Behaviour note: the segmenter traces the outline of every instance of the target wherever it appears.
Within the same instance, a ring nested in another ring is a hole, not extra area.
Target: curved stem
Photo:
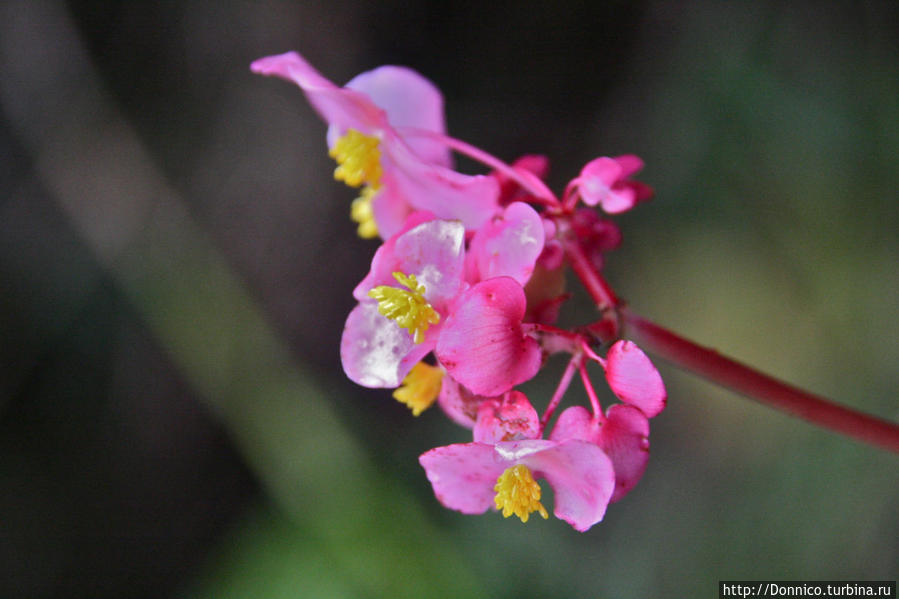
[[[839,433],[894,452],[899,452],[899,425],[840,405],[787,384],[724,356],[713,350],[700,346],[633,313],[625,307],[620,307],[619,313],[627,329],[628,337],[647,350],[678,366],[769,406]]]
[[[411,127],[396,127],[397,131],[401,131],[404,136],[410,136],[427,137],[438,141],[453,150],[474,159],[506,176],[534,196],[537,201],[545,206],[555,208],[559,207],[559,201],[548,187],[536,176],[529,172],[522,169],[517,169],[488,153],[466,142],[437,132]]]

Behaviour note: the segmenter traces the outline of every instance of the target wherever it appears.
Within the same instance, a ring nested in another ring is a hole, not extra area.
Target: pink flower
[[[428,215],[413,214],[403,229],[379,248],[375,255],[370,272],[353,292],[359,302],[347,319],[341,342],[341,360],[347,376],[356,383],[368,387],[397,387],[415,364],[434,348],[453,300],[463,290],[464,244],[465,229],[460,222],[433,219],[418,223]]]
[[[653,193],[650,187],[640,182],[630,180],[629,177],[643,168],[643,162],[639,157],[632,155],[623,155],[615,158],[601,157],[589,162],[582,170],[579,177],[571,183],[577,185],[580,198],[589,206],[600,205],[606,213],[614,214],[624,212],[631,209],[639,202],[649,199]]]
[[[664,409],[667,399],[667,393],[660,375],[647,356],[631,341],[619,340],[608,350],[605,367],[607,383],[619,399],[638,408],[649,418],[656,416]]]
[[[647,417],[638,409],[632,406],[617,403],[608,409],[604,421],[592,417],[584,406],[572,406],[562,412],[549,438],[555,441],[578,440],[590,442],[601,448],[611,460],[615,475],[615,488],[610,500],[612,502],[620,500],[635,486],[642,476],[649,458],[649,425]]]
[[[359,75],[342,88],[324,78],[296,52],[257,59],[250,67],[255,73],[277,76],[295,83],[301,87],[310,103],[329,125],[327,139],[331,154],[340,164],[334,176],[354,187],[363,187],[362,194],[353,205],[353,216],[360,224],[360,235],[388,238],[400,230],[407,215],[414,210],[426,210],[441,218],[459,220],[470,230],[478,229],[496,210],[500,186],[494,177],[463,175],[450,169],[450,156],[446,147],[428,135],[417,136],[412,133],[416,130],[442,135],[445,131],[442,96],[433,84],[412,70],[403,67],[385,66]]]
[[[615,485],[615,475],[611,461],[596,444],[577,440],[557,441],[533,439],[490,444],[477,442],[439,447],[422,454],[419,459],[433,488],[436,497],[446,507],[467,514],[480,514],[492,507],[502,510],[505,517],[514,514],[526,522],[530,513],[537,512],[545,518],[548,514],[540,502],[541,490],[534,478],[545,478],[554,492],[554,515],[572,525],[576,530],[585,531],[602,519]]]

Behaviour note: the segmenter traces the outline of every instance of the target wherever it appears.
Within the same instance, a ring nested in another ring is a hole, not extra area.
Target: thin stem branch
[[[582,359],[578,365],[580,376],[591,404],[591,407],[593,411],[593,418],[601,423],[605,422],[605,416],[603,413],[598,397],[587,372],[585,363]]]
[[[619,300],[611,288],[599,273],[586,255],[577,241],[571,240],[564,244],[565,251],[573,270],[583,284],[600,311],[606,312],[618,306]]]
[[[801,418],[817,425],[870,444],[899,453],[899,425],[840,405],[787,384],[677,335],[635,314],[624,307],[619,307],[619,313],[627,330],[627,336],[649,351],[678,366],[691,371],[705,378],[758,401],[763,404]]]
[[[560,380],[559,384],[550,401],[540,421],[540,431],[542,433],[571,383],[574,373],[582,359],[582,355],[578,352],[572,356]]]
[[[396,131],[401,131],[404,136],[411,136],[426,137],[438,141],[453,150],[474,159],[506,176],[534,196],[538,202],[548,207],[556,208],[561,204],[549,188],[534,174],[522,169],[517,169],[486,152],[461,140],[433,131],[411,127],[398,127]]]

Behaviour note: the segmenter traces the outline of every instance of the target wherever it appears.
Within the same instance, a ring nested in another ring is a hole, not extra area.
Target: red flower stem
[[[574,373],[582,359],[582,355],[576,352],[572,357],[563,373],[558,386],[551,399],[540,421],[540,431],[542,433],[571,383]]]
[[[584,253],[580,245],[575,241],[570,241],[563,246],[572,268],[585,287],[600,311],[606,312],[618,306],[620,302],[609,285],[601,276]]]
[[[619,307],[619,313],[627,329],[628,337],[647,350],[680,367],[691,371],[707,379],[758,401],[763,404],[804,419],[811,423],[870,444],[899,453],[899,425],[831,402],[825,399],[777,380],[769,376],[724,356],[713,350],[700,346],[669,331],[633,313],[625,307]]]
[[[578,365],[580,376],[591,404],[594,420],[598,420],[601,424],[605,422],[605,416],[602,411],[602,409],[594,388],[587,372],[585,363],[582,359]]]

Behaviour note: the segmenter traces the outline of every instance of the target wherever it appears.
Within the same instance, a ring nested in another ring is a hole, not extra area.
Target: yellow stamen
[[[430,365],[423,362],[418,362],[405,377],[401,386],[394,391],[393,397],[406,405],[412,410],[413,416],[419,416],[421,412],[431,406],[439,394],[444,373],[440,367]]]
[[[378,236],[379,232],[374,217],[372,207],[372,200],[378,190],[369,185],[365,185],[362,190],[361,195],[354,200],[351,205],[351,219],[358,224],[357,233],[359,237],[366,239],[374,238]]]
[[[534,479],[529,469],[524,464],[518,464],[507,469],[500,475],[494,488],[496,492],[495,503],[497,509],[501,509],[504,517],[506,518],[513,514],[519,517],[523,523],[528,521],[530,513],[537,511],[544,519],[548,518],[548,514],[544,506],[540,503],[541,489],[538,483]]]
[[[415,275],[407,276],[401,272],[393,272],[393,276],[401,285],[405,286],[408,290],[387,286],[379,286],[372,289],[368,292],[368,296],[377,300],[379,304],[378,309],[379,313],[390,319],[395,320],[400,327],[407,329],[409,333],[414,335],[414,340],[416,344],[423,342],[425,333],[431,324],[438,324],[440,316],[427,301],[424,297],[425,287],[417,282]]]
[[[339,165],[335,170],[334,175],[335,179],[344,181],[348,186],[357,187],[365,183],[376,189],[380,186],[381,171],[379,141],[377,137],[366,135],[354,129],[349,129],[346,134],[340,137],[329,151],[329,155],[337,161]]]

